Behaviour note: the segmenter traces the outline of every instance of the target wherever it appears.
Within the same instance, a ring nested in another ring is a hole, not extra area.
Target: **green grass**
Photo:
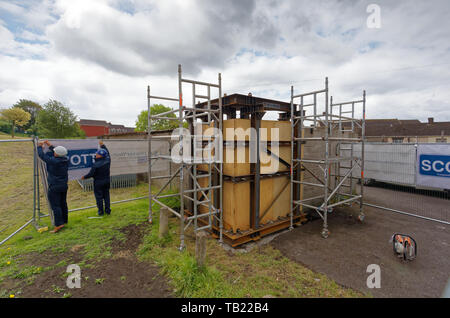
[[[199,268],[196,263],[194,254],[195,248],[193,240],[186,240],[187,248],[183,253],[178,250],[179,243],[178,234],[178,219],[172,219],[169,225],[169,234],[166,238],[160,239],[157,232],[158,218],[154,220],[153,230],[148,229],[138,254],[140,259],[153,261],[160,266],[162,273],[168,277],[176,294],[181,297],[261,297],[269,295],[277,297],[362,297],[361,293],[343,287],[321,274],[316,273],[282,256],[281,252],[268,245],[253,249],[248,253],[229,253],[218,245],[218,241],[214,239],[207,240],[207,261],[206,266]],[[187,235],[192,237],[193,233],[188,231]]]
[[[17,137],[18,139],[23,138],[31,138],[31,135],[30,135],[23,133],[19,132],[15,132],[14,136],[15,140]],[[0,139],[12,139],[10,133],[6,133],[2,131],[0,131]]]

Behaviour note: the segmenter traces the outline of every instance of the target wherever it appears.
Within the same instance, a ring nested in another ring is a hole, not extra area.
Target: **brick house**
[[[87,137],[94,137],[112,134],[121,133],[134,132],[134,128],[130,127],[126,127],[123,125],[115,125],[103,120],[98,120],[80,119],[79,123],[80,127],[85,133]]]

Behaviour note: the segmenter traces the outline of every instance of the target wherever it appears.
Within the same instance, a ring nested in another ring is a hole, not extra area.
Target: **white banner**
[[[116,140],[110,139],[103,141],[110,153],[111,161],[111,175],[135,174],[148,172],[148,160],[147,156],[148,148],[148,140]],[[60,139],[58,140],[48,140],[54,146],[63,146],[68,150],[69,164],[69,180],[76,180],[87,174],[92,166],[95,157],[95,153],[99,148],[99,139],[91,139],[69,140]],[[169,144],[167,141],[155,140],[152,143],[152,154],[165,154],[169,155]],[[153,162],[152,172],[156,175],[159,173],[167,173],[168,169],[168,163],[161,160]],[[43,151],[49,151],[46,146]]]
[[[417,150],[416,185],[444,189],[450,189],[450,144],[419,144]]]

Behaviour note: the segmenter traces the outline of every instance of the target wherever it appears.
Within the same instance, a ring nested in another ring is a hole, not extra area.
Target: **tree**
[[[37,130],[36,119],[39,111],[42,110],[42,106],[40,104],[33,101],[24,99],[20,99],[17,103],[13,105],[13,107],[17,107],[22,109],[27,112],[31,115],[30,121],[22,128],[32,134],[37,135]]]
[[[10,107],[12,108],[1,110],[1,114],[2,118],[10,122],[11,122],[12,126],[11,133],[12,138],[14,138],[15,127],[18,126],[18,127],[22,127],[28,123],[31,117],[31,115],[27,112],[20,108],[14,107]]]
[[[83,132],[77,123],[77,117],[71,110],[60,102],[55,100],[49,100],[49,102],[44,105],[42,110],[38,112],[37,121],[37,126],[40,136],[48,138],[58,138],[79,137],[83,137]]]
[[[152,119],[152,125],[151,130],[165,130],[174,129],[179,127],[179,123],[175,120],[161,119]],[[147,131],[148,125],[148,111],[144,109],[138,116],[136,123],[136,131]],[[155,115],[173,110],[169,107],[165,106],[161,104],[155,104],[150,107],[150,114]],[[171,113],[164,116],[164,117],[177,118],[175,113]]]

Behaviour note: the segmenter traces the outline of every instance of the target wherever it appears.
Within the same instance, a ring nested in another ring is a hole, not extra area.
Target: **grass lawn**
[[[83,246],[78,262],[80,266],[96,267],[105,260],[113,257],[112,252],[115,242],[126,239],[120,229],[132,224],[143,225],[145,235],[136,252],[136,256],[140,261],[158,265],[160,271],[167,279],[175,296],[184,297],[260,297],[268,295],[276,297],[362,297],[360,293],[340,286],[325,276],[314,272],[282,256],[280,252],[269,245],[262,246],[247,253],[231,253],[220,247],[217,240],[212,239],[208,240],[208,253],[206,266],[202,268],[197,267],[194,256],[193,233],[188,231],[187,236],[187,249],[180,253],[177,248],[179,244],[177,219],[171,217],[169,235],[163,239],[158,238],[158,219],[151,225],[147,223],[148,202],[144,200],[117,205],[113,209],[113,215],[102,219],[88,219],[88,216],[96,214],[94,209],[70,214],[68,227],[56,235],[48,232],[38,233],[34,228],[29,227],[0,248],[0,296],[5,297],[12,295],[20,297],[25,286],[32,285],[37,277],[57,267],[64,268],[72,262],[70,253],[76,246]],[[61,255],[62,261],[44,266],[32,265],[41,257],[45,257],[49,253]],[[61,275],[60,283],[66,279]],[[56,293],[54,297],[64,296]],[[48,288],[52,286],[42,286]]]
[[[105,285],[103,273],[94,271],[107,262],[115,262],[118,254],[115,250],[118,245],[129,243],[123,229],[132,225],[138,226],[143,233],[135,249],[130,256],[134,263],[155,266],[167,282],[174,297],[260,297],[268,295],[276,297],[360,297],[365,295],[353,290],[340,286],[325,276],[314,272],[282,256],[281,252],[269,245],[260,246],[247,253],[232,253],[222,248],[216,239],[208,239],[206,267],[198,268],[194,256],[194,243],[192,230],[188,229],[186,238],[187,250],[179,252],[178,219],[170,217],[168,237],[158,239],[158,206],[154,205],[155,215],[153,225],[147,222],[148,200],[140,200],[112,206],[113,215],[99,219],[88,219],[97,214],[95,209],[86,210],[70,213],[68,226],[56,235],[48,232],[39,233],[30,225],[0,248],[0,297],[25,297],[29,295],[27,290],[36,285],[43,290],[42,297],[71,297],[71,292],[64,291],[67,265],[75,262],[83,269],[89,269],[96,277],[91,277],[94,287]],[[10,225],[1,235],[2,239],[9,232],[31,218],[32,186],[31,143],[0,144],[0,168],[2,172],[2,181],[0,185],[0,227]],[[77,184],[71,183],[69,189],[69,209],[95,204],[92,192],[83,192]],[[148,187],[145,183],[133,188],[112,190],[112,200],[118,200],[145,195]],[[173,199],[165,203],[177,207],[178,201]],[[124,275],[117,278],[124,282],[133,278]],[[42,196],[42,211],[46,213],[46,203]],[[42,218],[42,225],[49,225],[49,218]],[[58,275],[43,279],[56,270]],[[137,287],[141,281],[136,280]]]

